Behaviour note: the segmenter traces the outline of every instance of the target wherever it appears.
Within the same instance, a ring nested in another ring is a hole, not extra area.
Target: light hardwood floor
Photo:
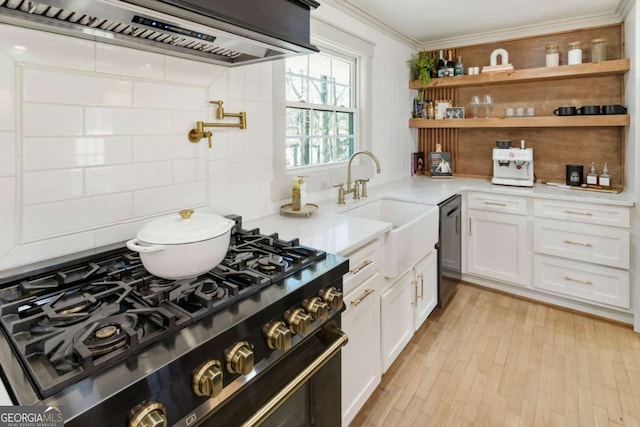
[[[519,299],[466,284],[460,284],[450,305],[444,310],[436,309],[383,377],[380,385],[354,420],[351,426],[517,426],[640,426],[640,335],[634,333],[630,327]]]

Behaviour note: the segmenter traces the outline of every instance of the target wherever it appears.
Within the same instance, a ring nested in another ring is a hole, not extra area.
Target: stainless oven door
[[[298,346],[277,363],[244,387],[202,422],[201,426],[277,426],[284,427],[321,426],[333,427],[340,424],[341,416],[341,367],[339,353],[348,340],[347,336],[339,327],[339,317],[328,323]]]

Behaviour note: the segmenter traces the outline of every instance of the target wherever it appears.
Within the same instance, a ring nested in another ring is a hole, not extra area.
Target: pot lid
[[[235,222],[219,215],[206,213],[199,213],[189,209],[180,211],[174,215],[157,219],[146,224],[137,234],[138,239],[144,242],[152,244],[177,244],[192,243],[206,240],[214,238],[224,234],[234,226]]]

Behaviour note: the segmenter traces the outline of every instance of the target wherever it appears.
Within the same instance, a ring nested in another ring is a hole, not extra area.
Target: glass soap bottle
[[[587,185],[598,185],[598,176],[594,162],[592,162],[590,168],[588,175],[587,173],[586,181]]]
[[[601,187],[605,187],[606,188],[610,187],[610,176],[609,176],[607,163],[605,162],[604,164],[602,173],[600,174],[598,182]]]

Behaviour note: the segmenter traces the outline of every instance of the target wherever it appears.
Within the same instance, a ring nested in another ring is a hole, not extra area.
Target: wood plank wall
[[[599,172],[602,168],[603,162],[607,162],[614,186],[624,186],[624,160],[625,145],[623,128],[611,127],[596,128],[548,128],[418,129],[418,151],[434,151],[436,144],[441,144],[443,151],[452,152],[453,173],[457,175],[492,177],[491,151],[497,139],[511,139],[516,146],[522,138],[528,146],[534,148],[534,167],[537,180],[565,181],[565,164],[583,164],[586,172],[593,160]],[[425,91],[425,98],[432,100],[452,100],[452,105],[463,107],[469,112],[470,96],[490,94],[494,103],[490,117],[503,117],[506,107],[535,107],[537,116],[551,116],[555,108],[565,105],[583,106],[590,105],[624,104],[624,85],[622,76],[603,77],[489,86],[453,88],[430,88]],[[582,41],[583,62],[589,62],[591,41],[595,38],[607,38],[607,60],[624,58],[623,24],[610,25],[456,48],[452,48],[455,58],[460,54],[466,67],[488,65],[490,54],[494,49],[503,48],[509,52],[509,62],[517,69],[545,67],[545,45],[552,43],[559,45],[561,65],[566,64],[568,42]]]

